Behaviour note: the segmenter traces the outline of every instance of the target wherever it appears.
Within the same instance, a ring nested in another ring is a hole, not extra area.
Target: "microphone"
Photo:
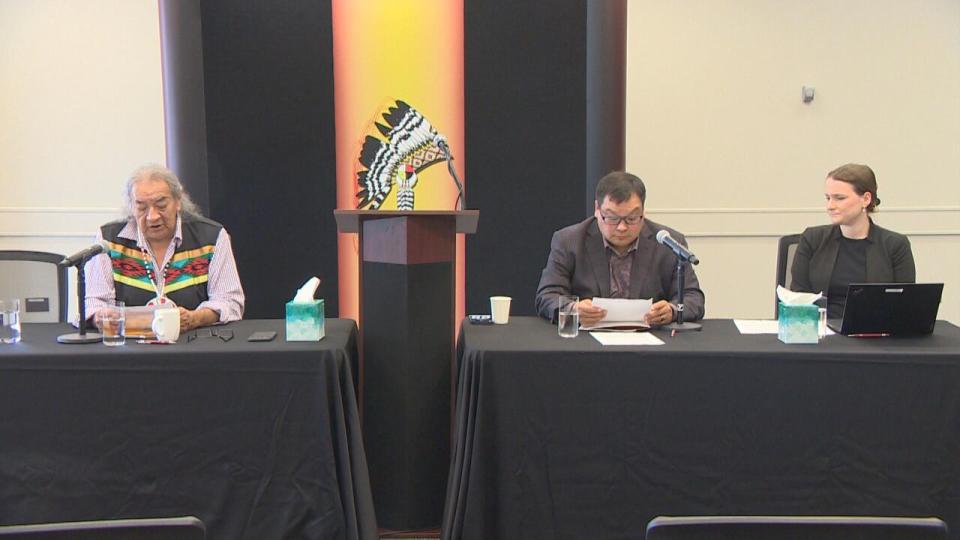
[[[74,266],[86,260],[95,255],[102,253],[107,249],[107,245],[105,241],[101,240],[101,241],[72,255],[63,259],[59,264],[59,266],[68,267]]]
[[[465,194],[463,186],[455,169],[452,162],[453,158],[445,136],[438,133],[433,136],[433,141],[444,155],[447,163],[448,172],[453,180],[458,191],[458,196],[455,202],[455,209],[459,204],[459,210],[463,210],[465,206]]]
[[[445,157],[450,155],[450,150],[447,141],[446,137],[438,133],[434,137],[434,142],[438,147],[444,153]]]
[[[677,257],[694,265],[699,264],[699,259],[684,246],[670,236],[669,232],[665,230],[660,230],[656,235],[656,240],[673,251]]]

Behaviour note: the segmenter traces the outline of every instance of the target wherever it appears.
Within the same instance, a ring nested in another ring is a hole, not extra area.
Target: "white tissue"
[[[315,277],[312,277],[301,287],[297,291],[293,300],[294,303],[308,303],[313,302],[315,293],[321,282],[319,278]]]
[[[795,292],[778,285],[777,288],[777,297],[783,304],[790,305],[806,305],[813,304],[822,297],[822,293],[817,293]]]

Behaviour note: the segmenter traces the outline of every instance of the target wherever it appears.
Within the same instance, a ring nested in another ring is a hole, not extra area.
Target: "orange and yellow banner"
[[[399,100],[408,104],[425,117],[437,132],[447,138],[458,172],[465,182],[464,125],[463,0],[332,0],[336,143],[337,209],[356,209],[359,203],[357,173],[367,169],[359,160],[365,139],[384,137],[374,123],[385,124],[382,114]],[[357,234],[340,234],[338,238],[339,273],[339,317],[359,319],[359,264]],[[457,190],[443,162],[423,169],[417,176],[415,194],[415,210],[451,210],[455,208]],[[458,322],[464,315],[464,244],[462,236],[457,241],[456,312]],[[397,210],[397,190],[395,185],[379,209]]]

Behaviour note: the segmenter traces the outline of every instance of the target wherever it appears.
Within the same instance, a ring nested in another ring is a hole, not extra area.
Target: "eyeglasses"
[[[210,338],[216,337],[225,342],[230,341],[234,336],[233,331],[229,329],[218,329],[202,328],[204,329],[199,329],[192,333],[187,335],[187,343],[191,342],[197,339]]]
[[[601,213],[600,215],[601,219],[605,224],[616,227],[622,222],[629,226],[637,225],[643,220],[644,216],[642,215],[632,215],[623,217],[615,215],[608,215]]]

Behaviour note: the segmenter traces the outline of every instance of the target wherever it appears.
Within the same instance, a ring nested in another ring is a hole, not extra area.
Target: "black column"
[[[191,0],[159,0],[164,95],[165,133],[168,167],[178,175],[192,198],[200,207],[204,213],[209,213],[206,123],[203,71],[203,51],[200,8],[199,3]]]
[[[453,346],[453,322],[449,312],[453,301],[452,288],[437,285],[454,281],[453,264],[436,263],[405,265],[364,261],[362,270],[364,295],[364,438],[374,502],[380,527],[396,530],[436,528],[441,522],[450,455],[450,424],[451,368],[449,360]]]
[[[586,210],[589,215],[593,212],[596,186],[599,179],[611,171],[625,169],[625,90],[627,5],[626,0],[606,0],[601,2],[587,2],[586,69]]]

